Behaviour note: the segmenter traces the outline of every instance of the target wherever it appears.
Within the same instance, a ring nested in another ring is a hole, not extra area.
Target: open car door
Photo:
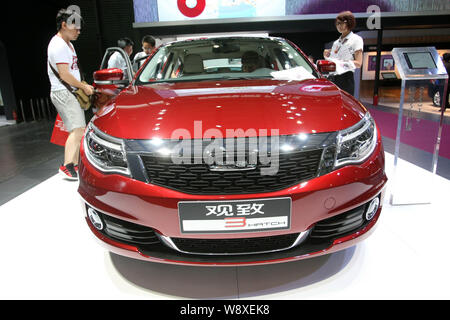
[[[95,108],[99,109],[105,105],[121,91],[131,83],[134,75],[133,69],[128,55],[124,51],[124,50],[118,47],[112,47],[107,49],[100,66],[100,70],[94,72],[93,79],[94,77],[94,83],[93,85],[96,90]]]

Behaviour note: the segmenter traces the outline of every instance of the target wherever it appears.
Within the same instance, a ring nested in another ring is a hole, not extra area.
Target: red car
[[[179,41],[161,46],[133,76],[131,63],[120,49],[109,49],[102,64],[106,65],[108,55],[117,50],[128,65],[123,69],[104,69],[94,73],[95,85],[101,93],[99,103],[103,104],[86,129],[80,150],[79,187],[86,222],[96,237],[112,252],[134,258],[163,263],[210,266],[253,265],[292,261],[334,252],[354,245],[368,236],[379,218],[387,179],[384,169],[384,153],[380,134],[374,121],[365,107],[351,96],[340,90],[323,76],[334,64],[319,60],[317,69],[295,45],[281,38],[226,37]]]

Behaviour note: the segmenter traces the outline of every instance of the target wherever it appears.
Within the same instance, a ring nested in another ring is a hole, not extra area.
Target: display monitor
[[[308,23],[312,19],[334,19],[339,12],[349,10],[355,14],[369,14],[377,12],[369,4],[377,5],[378,11],[393,17],[400,17],[410,16],[414,19],[426,12],[439,12],[444,8],[448,9],[448,0],[404,0],[400,1],[388,0],[366,0],[362,1],[338,0],[133,0],[135,28],[163,25],[179,25],[187,20],[190,24],[209,24],[208,20],[217,20],[225,24],[229,18],[240,19],[239,22],[233,21],[232,23],[269,21],[281,22],[287,18],[307,19]]]
[[[436,64],[430,52],[426,51],[424,52],[404,52],[405,59],[410,69],[433,69],[437,68]]]
[[[396,73],[394,72],[385,72],[381,73],[383,79],[397,79]]]

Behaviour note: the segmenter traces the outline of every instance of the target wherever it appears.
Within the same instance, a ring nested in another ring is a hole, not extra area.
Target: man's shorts
[[[86,125],[84,111],[81,107],[74,95],[66,89],[62,89],[64,90],[52,91],[50,95],[51,100],[55,107],[58,113],[63,121],[65,128],[70,132],[77,128],[84,128]]]

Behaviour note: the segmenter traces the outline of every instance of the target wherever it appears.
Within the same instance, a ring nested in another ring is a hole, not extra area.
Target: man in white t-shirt
[[[80,145],[86,123],[84,113],[75,97],[62,82],[73,88],[81,88],[87,95],[91,95],[95,92],[92,86],[82,83],[78,66],[78,60],[76,52],[71,42],[77,39],[80,33],[82,20],[81,16],[72,10],[62,9],[57,14],[56,21],[58,33],[52,38],[48,46],[47,53],[48,57],[47,64],[48,74],[51,85],[51,89],[50,98],[69,133],[65,146],[64,159],[64,163],[60,166],[59,171],[66,179],[73,180],[77,180],[78,176],[77,172],[79,152]]]
[[[108,68],[118,68],[123,70],[125,80],[127,77],[127,72],[128,66],[125,60],[122,55],[118,52],[114,52],[111,56],[108,61]],[[134,44],[132,40],[128,38],[122,38],[118,40],[118,45],[128,56],[132,56],[131,55],[133,51],[133,46]],[[131,69],[131,73],[133,73],[132,71]]]
[[[335,21],[336,29],[341,35],[333,44],[332,48],[324,50],[324,57],[336,63],[336,73],[333,78],[333,82],[340,88],[353,95],[354,93],[354,70],[362,66],[363,52],[363,39],[359,36],[353,33],[352,30],[356,25],[356,21],[354,16],[350,11],[340,12]]]

